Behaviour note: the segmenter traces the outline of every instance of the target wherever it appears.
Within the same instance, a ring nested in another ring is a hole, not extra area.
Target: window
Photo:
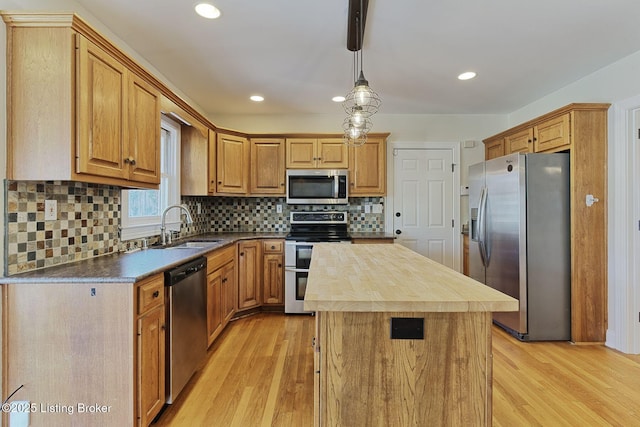
[[[161,127],[161,181],[159,190],[122,190],[121,219],[121,241],[147,237],[160,234],[161,217],[162,213],[167,206],[180,203],[180,177],[179,173],[180,157],[180,125],[172,120],[163,116]],[[167,213],[166,222],[167,230],[180,230],[180,210],[173,209]]]

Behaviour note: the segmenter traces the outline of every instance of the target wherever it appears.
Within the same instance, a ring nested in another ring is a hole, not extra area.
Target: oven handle
[[[309,272],[309,269],[300,269],[293,267],[285,267],[285,271],[298,272]]]

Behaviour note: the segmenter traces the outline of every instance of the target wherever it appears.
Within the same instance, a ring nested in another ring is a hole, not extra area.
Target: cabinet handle
[[[152,294],[153,298],[158,298],[159,296],[159,291],[157,290]]]

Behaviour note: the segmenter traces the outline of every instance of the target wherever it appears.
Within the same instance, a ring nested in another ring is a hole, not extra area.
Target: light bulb
[[[353,126],[350,126],[349,129],[349,134],[352,139],[356,139],[360,137],[361,135],[361,129],[358,128]]]
[[[356,105],[361,106],[367,105],[370,101],[371,95],[369,91],[369,87],[365,85],[360,85],[355,88],[354,98]]]
[[[351,122],[354,127],[361,128],[365,123],[365,119],[362,112],[360,107],[360,109],[355,111],[352,115],[351,118]]]

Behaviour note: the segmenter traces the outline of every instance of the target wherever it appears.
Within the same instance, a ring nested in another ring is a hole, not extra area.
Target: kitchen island
[[[361,425],[373,426],[464,425],[491,425],[492,390],[491,313],[495,311],[518,311],[518,301],[399,245],[346,245],[316,244],[313,251],[304,304],[305,310],[316,311],[314,398],[315,406],[314,421],[316,426]]]

